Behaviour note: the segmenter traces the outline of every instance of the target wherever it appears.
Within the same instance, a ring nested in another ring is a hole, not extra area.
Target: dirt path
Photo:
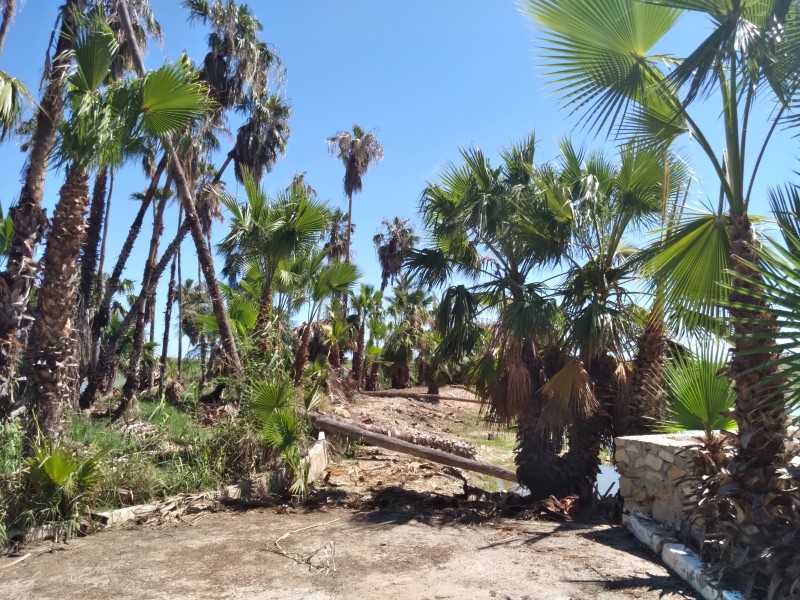
[[[540,522],[503,520],[488,526],[445,525],[432,518],[421,522],[408,513],[363,512],[337,508],[279,515],[279,508],[206,514],[195,522],[106,532],[60,545],[50,554],[46,545],[27,549],[34,556],[0,573],[0,594],[3,598],[47,600],[159,599],[360,599],[364,598],[443,599],[627,599],[631,598],[658,599],[694,598],[684,585],[648,556],[624,530],[610,526],[587,527]],[[276,539],[280,545],[290,556],[277,554]]]

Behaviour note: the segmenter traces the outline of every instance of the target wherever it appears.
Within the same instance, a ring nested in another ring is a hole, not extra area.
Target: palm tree
[[[255,267],[261,278],[261,292],[257,330],[264,329],[272,315],[275,278],[282,261],[307,254],[315,248],[327,223],[327,212],[323,204],[309,198],[304,186],[292,186],[275,200],[270,201],[265,191],[259,187],[255,180],[245,173],[246,203],[240,204],[230,195],[222,196],[222,202],[231,214],[230,231],[220,244],[220,248],[225,256],[225,267],[223,272],[233,279]]]
[[[46,220],[41,205],[49,158],[55,141],[57,129],[62,118],[64,103],[64,93],[69,67],[72,61],[71,51],[75,25],[74,17],[84,6],[83,0],[68,0],[59,10],[58,40],[52,66],[46,75],[47,83],[35,117],[35,122],[23,185],[16,207],[10,212],[14,223],[14,235],[5,270],[0,276],[3,282],[0,286],[0,380],[0,393],[4,393],[3,410],[13,405],[13,379],[16,369],[20,347],[18,332],[27,307],[36,274],[37,267],[33,258],[34,250],[44,231]],[[7,99],[9,89],[7,79],[4,84]]]
[[[332,210],[330,222],[327,233],[327,240],[325,244],[325,250],[329,261],[340,261],[346,256],[346,238],[342,237],[343,222],[346,216],[339,208]],[[351,234],[354,229],[352,224],[349,230]]]
[[[307,289],[306,299],[308,316],[293,366],[293,371],[295,386],[300,384],[308,357],[309,342],[315,321],[319,320],[325,301],[348,292],[360,276],[358,269],[351,263],[325,263],[325,251],[310,256],[306,262],[307,267],[304,271],[304,282]],[[332,352],[337,352],[337,346],[333,345]]]
[[[215,316],[218,322],[225,356],[234,371],[240,372],[242,368],[234,334],[230,326],[221,289],[215,273],[211,251],[204,238],[201,224],[197,212],[195,197],[188,178],[180,161],[180,157],[171,139],[164,138],[162,143],[171,162],[177,193],[185,212],[186,221],[197,251],[198,261],[207,284]],[[131,49],[132,59],[137,73],[142,77],[146,72],[144,61],[138,47],[136,34],[128,7],[128,0],[118,0],[117,5],[121,25]]]
[[[330,153],[343,162],[345,169],[343,184],[344,191],[348,198],[348,223],[346,233],[346,246],[345,261],[349,263],[350,259],[352,220],[352,196],[362,190],[362,179],[372,165],[383,159],[384,151],[373,130],[366,133],[357,123],[351,132],[341,131],[327,140]]]
[[[203,87],[191,81],[192,74],[179,66],[167,65],[145,77],[117,84],[102,85],[107,79],[118,48],[113,32],[103,20],[95,16],[82,25],[75,39],[77,68],[70,78],[70,118],[61,129],[59,154],[68,165],[66,181],[61,191],[44,255],[44,272],[38,306],[40,315],[32,327],[29,343],[29,352],[34,393],[34,407],[42,433],[55,438],[59,436],[62,402],[69,396],[65,374],[71,360],[71,322],[75,309],[75,284],[78,273],[77,262],[85,231],[84,216],[88,201],[87,171],[94,161],[125,131],[140,128],[154,135],[167,135],[186,126],[206,110],[208,104]]]
[[[197,20],[210,25],[212,32],[208,37],[209,49],[200,72],[201,79],[207,83],[218,106],[216,116],[221,119],[225,109],[250,102],[259,103],[266,101],[269,94],[270,76],[274,70],[281,68],[280,60],[265,42],[260,41],[257,36],[263,27],[246,4],[237,5],[233,0],[184,0],[183,5],[190,13],[190,20]]]
[[[361,283],[359,294],[352,294],[352,302],[355,312],[357,334],[356,349],[353,354],[352,377],[359,389],[363,385],[365,373],[366,345],[366,336],[367,324],[375,312],[381,308],[383,296],[382,290],[376,291],[373,286]]]
[[[249,172],[256,182],[260,182],[265,172],[270,172],[279,157],[285,153],[290,131],[288,120],[291,114],[291,107],[276,94],[272,94],[264,100],[248,97],[239,106],[240,110],[249,114],[247,119],[237,132],[235,147],[229,155],[234,161],[236,179],[244,182],[244,171]]]
[[[440,285],[455,273],[472,283],[447,287],[437,310],[436,323],[441,340],[436,352],[439,359],[458,363],[471,358],[465,375],[501,421],[518,421],[518,478],[536,495],[586,493],[599,463],[598,449],[612,434],[616,401],[629,376],[626,364],[638,332],[635,295],[630,286],[637,273],[639,253],[624,240],[634,232],[645,230],[661,216],[664,153],[630,145],[622,150],[618,165],[599,153],[587,154],[564,141],[560,164],[534,165],[534,140],[532,136],[503,152],[501,166],[494,168],[479,149],[462,150],[463,164],[451,166],[423,194],[421,210],[432,237],[432,248],[412,251],[405,264],[417,281]],[[555,288],[535,280],[558,267]],[[565,433],[571,440],[568,453],[559,455]],[[479,324],[481,314],[497,315],[493,323]]]
[[[778,124],[797,118],[792,112],[798,87],[796,64],[800,42],[800,17],[797,3],[783,1],[702,3],[680,0],[649,2],[618,0],[604,4],[602,12],[588,1],[526,0],[529,15],[544,26],[550,72],[558,84],[568,108],[587,107],[583,118],[588,124],[663,145],[688,133],[705,155],[718,179],[721,199],[727,209],[727,231],[734,274],[729,313],[733,320],[733,357],[728,371],[736,389],[739,451],[742,461],[756,468],[773,463],[784,451],[786,418],[775,407],[779,399],[764,381],[774,379],[773,355],[759,353],[754,337],[768,335],[772,329],[765,323],[753,324],[766,306],[760,299],[758,276],[749,265],[758,264],[757,242],[748,214],[751,193],[764,153]],[[664,56],[647,54],[674,26],[684,10],[708,19],[712,32],[684,60],[662,60]],[[711,98],[720,100],[721,130],[726,145],[721,159],[709,141],[711,130],[694,120],[693,107]],[[760,139],[747,134],[749,122],[762,100],[776,105],[767,134]],[[668,289],[667,301],[697,309],[696,295],[690,287],[694,281],[674,282]],[[715,257],[719,250],[708,248],[704,256]],[[756,157],[750,169],[745,157]]]
[[[382,271],[381,291],[384,291],[389,281],[396,283],[402,269],[403,261],[408,251],[419,242],[419,238],[414,235],[414,231],[408,220],[400,219],[396,217],[391,221],[384,219],[381,225],[386,231],[381,231],[373,237]]]
[[[412,363],[416,352],[420,350],[428,328],[433,322],[431,310],[435,299],[421,288],[411,289],[409,281],[403,277],[394,289],[394,296],[390,301],[387,312],[393,319],[382,355],[384,371],[390,376],[392,388],[402,389],[411,386]]]
[[[149,315],[154,311],[155,299],[155,285],[153,291],[148,295],[145,303],[136,303],[131,310],[136,311],[135,324],[133,331],[133,342],[130,352],[125,384],[123,388],[118,414],[135,414],[136,408],[134,398],[142,385],[140,363],[145,345],[145,325]],[[160,191],[158,202],[153,208],[153,227],[148,256],[142,276],[142,289],[150,288],[157,262],[159,241],[163,232],[163,217],[167,202],[171,195],[171,178],[168,177],[164,188]],[[151,338],[150,343],[155,343]]]

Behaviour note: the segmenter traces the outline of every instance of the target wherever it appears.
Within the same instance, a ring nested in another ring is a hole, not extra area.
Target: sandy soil
[[[500,598],[505,599],[671,599],[695,597],[661,566],[649,558],[626,531],[614,526],[592,526],[503,520],[480,526],[444,524],[435,518],[420,520],[411,513],[333,509],[283,514],[275,508],[236,512],[230,511],[186,517],[186,523],[111,531],[57,546],[51,553],[46,546],[28,548],[32,558],[0,572],[0,596],[19,600],[76,599],[84,600],[169,598],[174,599],[349,599],[372,598],[436,599]]]
[[[110,531],[55,546],[42,545],[24,549],[31,557],[4,570],[10,559],[0,559],[0,598],[43,599],[169,598],[318,599],[401,598],[408,600],[445,598],[558,599],[696,598],[689,588],[673,576],[621,527],[603,524],[556,523],[532,520],[532,511],[510,511],[525,518],[498,518],[497,495],[458,498],[465,490],[464,483],[493,491],[504,483],[379,449],[334,440],[340,451],[311,499],[302,507],[250,508],[185,514],[182,521]],[[450,400],[431,403],[399,397],[377,398],[360,397],[328,408],[337,417],[376,424],[401,426],[476,443],[478,460],[513,468],[514,433],[483,423],[478,417],[478,405]],[[463,389],[446,388],[444,395],[470,397]]]

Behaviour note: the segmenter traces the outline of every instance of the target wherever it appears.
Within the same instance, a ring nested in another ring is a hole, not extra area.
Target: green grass
[[[199,425],[195,420],[193,415],[182,411],[175,407],[162,402],[142,401],[140,404],[141,418],[150,422],[157,426],[160,432],[167,439],[176,443],[195,443],[208,437],[209,430]]]

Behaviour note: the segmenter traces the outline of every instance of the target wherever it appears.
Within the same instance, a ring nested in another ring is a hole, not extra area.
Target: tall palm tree
[[[242,367],[234,334],[230,325],[221,289],[215,273],[211,251],[207,244],[197,212],[195,196],[188,177],[180,161],[180,157],[172,140],[166,138],[162,141],[171,162],[177,193],[185,212],[186,221],[197,251],[198,261],[207,284],[214,312],[218,322],[225,356],[234,371],[240,372]],[[147,71],[138,46],[136,34],[128,6],[128,0],[118,0],[116,4],[122,29],[131,48],[132,59],[136,72],[142,77]]]
[[[255,329],[263,329],[268,324],[273,308],[273,295],[276,275],[282,261],[307,254],[315,248],[327,223],[327,211],[323,204],[309,198],[304,186],[292,186],[275,200],[270,201],[266,193],[251,176],[245,173],[244,183],[247,199],[242,205],[229,195],[222,196],[222,202],[231,214],[230,230],[219,246],[225,257],[224,273],[230,277],[235,278],[253,268],[257,269],[261,279],[261,293],[258,319]]]
[[[263,100],[248,96],[239,106],[240,110],[248,114],[247,120],[237,131],[235,147],[229,157],[233,157],[237,181],[243,182],[244,171],[249,172],[256,181],[260,182],[265,172],[270,172],[279,157],[285,153],[290,132],[289,123],[292,108],[278,94],[272,94]]]
[[[369,320],[382,305],[383,295],[382,290],[375,290],[373,286],[362,283],[358,294],[352,293],[352,304],[355,311],[357,335],[356,348],[353,354],[352,365],[352,377],[358,388],[362,386],[365,377],[366,343],[366,333]]]
[[[74,17],[85,5],[84,0],[69,0],[59,9],[58,37],[52,66],[46,74],[46,87],[37,109],[23,185],[17,204],[11,212],[14,235],[5,270],[0,276],[0,381],[0,394],[4,395],[0,405],[4,408],[13,405],[13,380],[16,369],[20,347],[18,332],[27,307],[36,274],[37,267],[33,258],[34,250],[44,231],[46,220],[41,204],[49,159],[55,141],[57,129],[62,118],[64,103],[64,95],[69,67],[72,61],[71,51],[75,25]]]
[[[739,451],[743,461],[757,467],[771,464],[783,453],[786,419],[776,407],[780,400],[765,382],[774,378],[773,356],[756,351],[762,346],[752,338],[770,334],[771,328],[765,323],[754,324],[764,309],[757,276],[750,266],[758,263],[757,242],[748,214],[752,190],[766,148],[779,124],[798,118],[793,114],[798,88],[797,58],[800,51],[800,9],[795,2],[772,0],[765,2],[718,2],[700,3],[687,0],[654,1],[618,0],[604,4],[601,12],[589,0],[526,0],[529,14],[544,27],[550,74],[558,84],[567,107],[585,109],[583,119],[592,126],[639,137],[653,144],[666,144],[687,133],[705,154],[718,179],[721,199],[727,209],[727,231],[734,274],[729,314],[733,317],[733,357],[728,371],[736,389]],[[712,30],[684,60],[663,60],[663,55],[651,55],[652,48],[670,32],[684,11],[706,18]],[[725,145],[722,159],[711,144],[711,124],[697,122],[693,108],[711,99],[719,101],[720,125]],[[748,134],[748,123],[764,100],[775,105],[767,133],[760,139]],[[670,293],[667,300],[682,306],[697,299],[690,280],[666,286]],[[706,257],[717,256],[717,249],[707,249]],[[751,167],[745,157],[755,157]]]
[[[431,309],[434,303],[434,297],[421,288],[411,289],[409,280],[402,278],[394,288],[394,295],[390,300],[386,313],[392,317],[386,342],[381,356],[385,373],[390,377],[392,389],[402,389],[411,386],[412,364],[416,353],[420,350],[428,328],[432,325],[433,319]]]
[[[343,183],[344,191],[348,198],[348,223],[346,233],[346,246],[345,261],[350,262],[352,219],[352,196],[362,190],[362,179],[372,165],[383,159],[384,153],[383,147],[377,138],[374,131],[366,132],[356,123],[352,132],[341,131],[327,140],[329,150],[332,155],[341,160],[345,168]]]
[[[627,380],[626,357],[630,355],[638,328],[631,281],[636,277],[638,252],[625,241],[628,234],[645,229],[660,216],[663,179],[663,153],[633,146],[622,150],[618,164],[599,153],[588,155],[565,141],[560,164],[534,164],[534,140],[532,136],[502,153],[502,164],[494,168],[479,149],[462,150],[463,164],[450,166],[424,193],[420,208],[433,241],[432,248],[412,251],[405,264],[416,280],[439,286],[456,273],[469,283],[447,287],[437,310],[436,325],[442,339],[436,352],[443,359],[459,362],[470,359],[467,378],[500,419],[518,421],[518,477],[535,495],[586,493],[599,463],[599,447],[613,432],[614,405]],[[571,439],[568,453],[560,455],[564,434]],[[497,316],[483,327],[478,322],[482,314]],[[541,282],[544,275],[551,279],[555,268],[556,287]]]
[[[32,327],[29,343],[29,356],[32,372],[34,408],[42,433],[58,438],[64,398],[69,397],[65,372],[71,361],[71,322],[75,309],[75,286],[78,273],[77,260],[85,232],[84,215],[88,201],[88,169],[110,144],[127,130],[142,129],[153,135],[166,135],[186,126],[206,110],[208,103],[203,87],[191,81],[192,75],[179,66],[167,65],[145,77],[105,86],[118,48],[114,35],[104,20],[95,16],[82,23],[75,39],[76,70],[70,77],[70,117],[61,129],[58,154],[68,166],[66,181],[61,191],[44,255],[44,272],[38,306],[40,315]]]
[[[133,329],[133,339],[129,357],[127,373],[117,414],[136,414],[135,396],[141,387],[141,361],[145,344],[145,326],[148,316],[153,317],[155,301],[155,285],[152,293],[148,295],[146,303],[136,303],[131,310],[136,312],[135,325]],[[142,276],[142,289],[150,288],[157,262],[159,241],[163,232],[163,217],[167,202],[171,195],[171,178],[168,177],[164,188],[159,195],[159,199],[153,210],[153,227],[148,256]]]
[[[325,252],[321,251],[308,257],[303,276],[306,289],[307,317],[300,344],[292,367],[295,385],[300,385],[309,354],[309,343],[315,322],[319,320],[326,301],[331,300],[348,292],[360,276],[360,272],[353,264],[345,262],[325,263]],[[331,351],[337,353],[337,348],[335,344]]]
[[[191,20],[196,20],[210,26],[212,31],[208,37],[209,49],[200,72],[200,77],[208,84],[214,99],[217,103],[217,118],[222,119],[225,110],[249,102],[259,103],[266,102],[269,95],[270,76],[282,67],[279,58],[266,43],[258,39],[258,34],[263,28],[247,4],[238,4],[233,0],[184,0],[183,6],[189,10]]]
[[[403,261],[407,253],[419,240],[408,220],[394,217],[392,221],[384,219],[382,223],[383,231],[379,231],[373,238],[382,272],[381,291],[384,291],[390,280],[395,284],[402,270]]]

